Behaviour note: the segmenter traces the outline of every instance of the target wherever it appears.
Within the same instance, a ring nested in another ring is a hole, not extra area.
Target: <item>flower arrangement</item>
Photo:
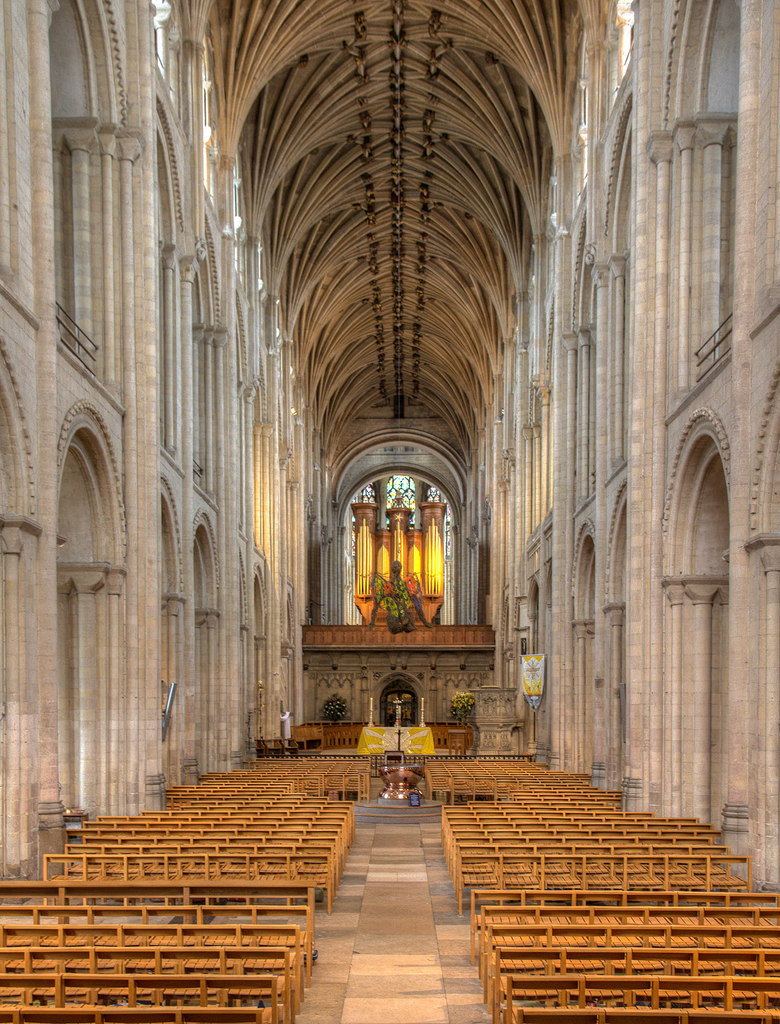
[[[451,708],[453,716],[462,727],[472,711],[475,705],[475,698],[472,692],[465,691],[456,691],[452,697]]]
[[[331,695],[325,701],[322,710],[322,716],[324,720],[336,722],[342,720],[346,714],[347,708],[346,703],[343,698],[337,695]]]

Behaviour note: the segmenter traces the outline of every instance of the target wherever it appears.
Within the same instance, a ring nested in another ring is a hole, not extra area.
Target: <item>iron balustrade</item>
[[[733,313],[730,313],[726,318],[696,351],[695,355],[697,368],[697,382],[701,380],[708,372],[721,362],[731,351],[731,341]]]
[[[79,326],[76,322],[58,302],[56,308],[56,314],[59,327],[60,340],[79,360],[85,368],[94,374],[98,350],[98,346]]]

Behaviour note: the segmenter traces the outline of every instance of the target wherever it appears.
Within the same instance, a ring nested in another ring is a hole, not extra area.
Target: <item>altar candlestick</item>
[[[373,697],[370,697],[369,718],[368,725],[373,727]]]
[[[425,727],[424,708],[424,697],[421,697],[420,725],[420,727]]]

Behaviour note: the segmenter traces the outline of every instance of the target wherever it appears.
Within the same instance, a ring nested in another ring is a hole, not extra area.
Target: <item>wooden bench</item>
[[[729,1011],[742,1008],[764,1010],[780,1007],[780,978],[723,976],[661,975],[650,976],[591,974],[567,975],[537,975],[513,974],[506,976],[506,1002],[504,1010],[504,1024],[513,1024],[518,1019],[513,1011],[517,1003],[533,1001],[564,1008],[575,1006],[584,1008],[591,1004],[634,1006],[641,1004],[653,1009],[693,1008],[712,1007]]]
[[[29,1005],[35,1000],[45,1000],[45,1006],[62,1007],[83,1004],[90,1006],[118,1002],[131,1007],[147,1004],[162,1006],[170,999],[176,1004],[206,1007],[248,1004],[257,1007],[261,1001],[272,1012],[268,1015],[272,1024],[279,1023],[279,979],[274,975],[167,974],[163,976],[137,973],[121,974],[74,974],[51,972],[37,972],[33,974],[0,974],[0,1004],[16,1004]]]
[[[269,1024],[273,1019],[272,1008],[242,1007],[163,1007],[137,1006],[133,1007],[103,1006],[56,1007],[24,1006],[13,1008],[0,1006],[0,1024]]]
[[[170,946],[165,944],[104,946],[94,945],[0,947],[0,975],[17,973],[30,974],[67,972],[71,974],[172,974],[273,975],[278,977],[279,997],[283,1005],[285,1022],[293,1020],[303,997],[303,953],[299,943],[297,950],[262,944],[250,947],[200,945]]]
[[[521,951],[498,948],[494,951],[494,961],[484,981],[484,999],[490,1005],[494,1024],[499,1024],[507,996],[507,976],[515,974],[556,974],[665,975],[688,975],[699,977],[719,975],[771,976],[780,978],[780,950],[748,950],[665,947],[642,948],[626,947],[564,947],[552,948],[536,947],[532,950]]]
[[[296,931],[300,934],[305,970],[306,984],[310,984],[314,946],[314,919],[313,908],[306,905],[299,906],[214,904],[180,905],[155,904],[111,906],[104,905],[60,906],[20,905],[0,905],[0,929],[5,925],[26,925],[49,927],[61,924],[69,926],[111,926],[132,924],[153,925],[181,923],[196,926],[228,924],[270,927],[269,941],[298,950]],[[39,939],[42,944],[56,944],[60,934],[41,931]],[[94,933],[107,943],[111,941],[111,933]]]
[[[776,1013],[751,1010],[728,1011],[717,1009],[698,1010],[688,1009],[661,1010],[636,1007],[630,1008],[587,1008],[567,1007],[565,1020],[571,1024],[775,1024],[778,1018]],[[559,1008],[542,1008],[517,1006],[513,1008],[513,1024],[560,1024],[562,1015]]]

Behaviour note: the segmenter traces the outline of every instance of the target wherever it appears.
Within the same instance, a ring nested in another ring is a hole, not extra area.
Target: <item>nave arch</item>
[[[667,505],[666,595],[664,632],[667,639],[664,670],[666,677],[663,712],[664,792],[670,814],[695,816],[705,821],[717,820],[726,798],[729,565],[730,521],[729,491],[724,453],[729,450],[722,426],[707,410],[699,410],[691,417],[678,447]]]
[[[71,410],[61,437],[58,513],[57,589],[58,593],[57,646],[59,721],[59,774],[64,806],[82,807],[92,813],[99,807],[111,811],[123,803],[115,785],[101,766],[121,762],[126,740],[127,685],[121,653],[124,642],[125,554],[124,520],[113,449],[97,414],[84,404]]]

